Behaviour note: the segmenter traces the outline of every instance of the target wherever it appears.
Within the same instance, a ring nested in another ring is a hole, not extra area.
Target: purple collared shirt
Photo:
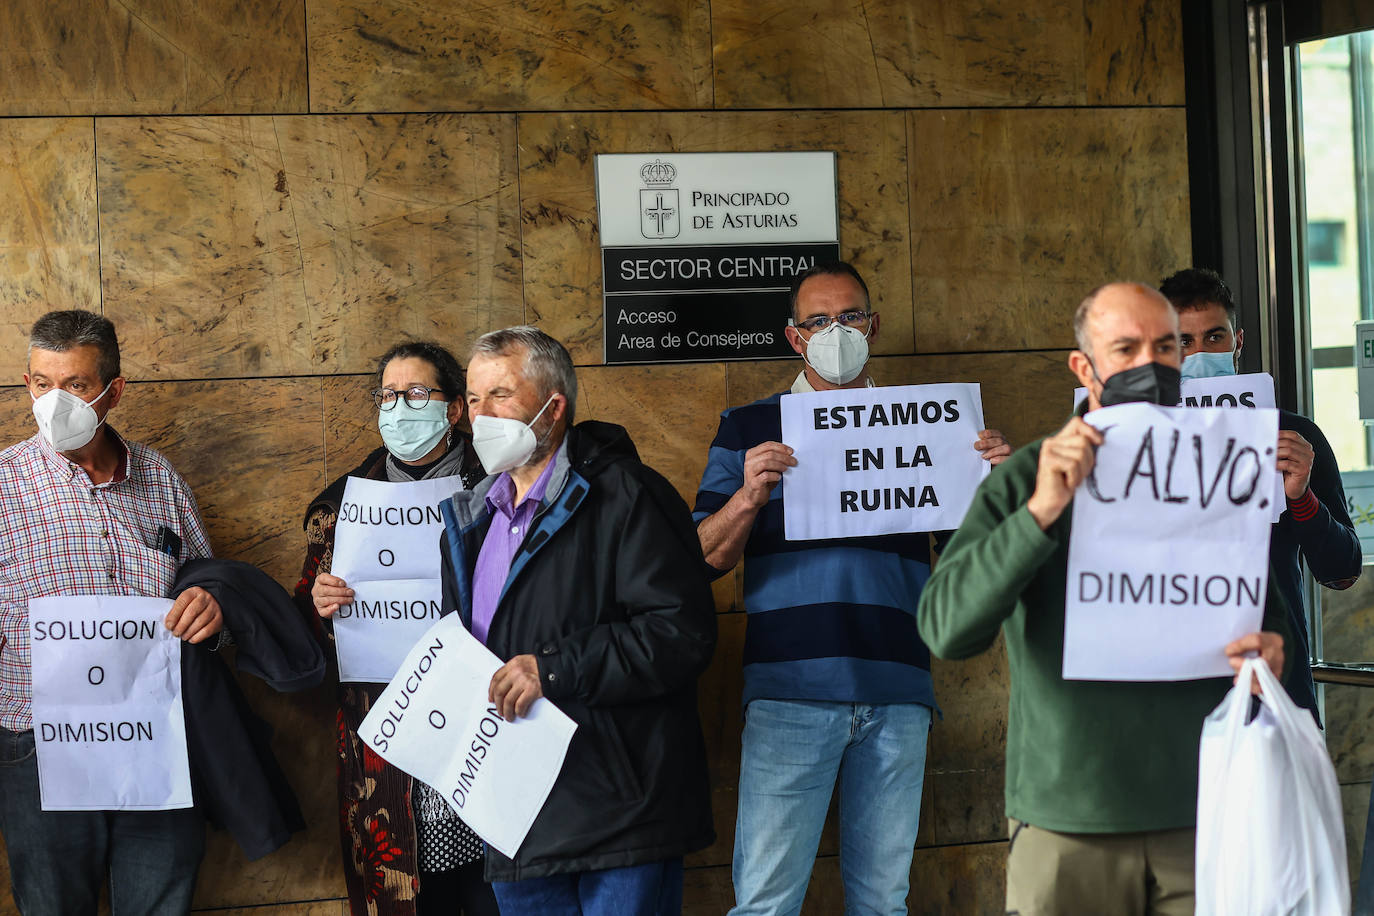
[[[556,461],[556,455],[548,463],[519,506],[514,506],[515,486],[509,472],[502,473],[485,495],[485,504],[492,520],[478,555],[473,580],[472,633],[485,645],[498,602],[508,578],[512,562],[538,510]]]

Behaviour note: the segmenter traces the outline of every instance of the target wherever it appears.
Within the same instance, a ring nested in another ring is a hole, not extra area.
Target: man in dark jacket
[[[537,698],[548,698],[578,724],[561,773],[514,860],[487,850],[487,870],[503,914],[608,913],[670,914],[681,911],[683,855],[713,842],[706,763],[696,704],[696,679],[710,661],[716,636],[713,602],[689,509],[667,481],[642,463],[623,428],[595,421],[572,425],[577,383],[570,356],[559,343],[531,326],[485,334],[476,344],[468,369],[468,398],[476,452],[491,475],[473,490],[459,492],[443,505],[446,530],[442,542],[445,609],[457,609],[472,632],[506,663],[492,678],[490,696],[505,718],[524,716]]]
[[[1269,551],[1273,580],[1288,605],[1293,642],[1288,651],[1294,662],[1285,686],[1294,702],[1318,716],[1315,689],[1309,660],[1310,644],[1304,603],[1303,560],[1321,586],[1339,590],[1351,587],[1361,574],[1362,556],[1359,541],[1348,513],[1337,460],[1319,427],[1309,418],[1285,410],[1280,412],[1280,429],[1276,460],[1285,482],[1286,509],[1273,528]],[[1183,379],[1236,374],[1244,338],[1232,294],[1219,275],[1210,269],[1191,268],[1179,271],[1164,280],[1160,289],[1178,312]]]

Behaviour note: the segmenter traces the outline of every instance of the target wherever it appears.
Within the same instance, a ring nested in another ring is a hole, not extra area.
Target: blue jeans
[[[142,811],[42,812],[33,731],[13,732],[0,728],[0,834],[4,835],[9,861],[12,893],[19,911],[27,916],[95,914],[108,867],[112,916],[136,916],[187,913],[191,906],[198,868],[205,849],[205,821],[199,810]]]
[[[744,729],[733,869],[736,903],[730,916],[795,916],[801,910],[836,778],[840,785],[840,854],[846,914],[905,914],[912,857],[918,828],[931,709],[919,704],[861,705],[829,702],[756,700],[747,705]]]
[[[681,913],[683,896],[683,859],[678,858],[656,863],[526,879],[513,882],[496,882],[492,884],[502,916],[677,916]]]

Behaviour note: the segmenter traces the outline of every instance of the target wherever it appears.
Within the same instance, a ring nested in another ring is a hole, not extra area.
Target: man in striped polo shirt
[[[784,538],[782,472],[797,461],[781,439],[780,394],[724,412],[693,511],[707,563],[723,575],[746,557],[744,599],[749,616],[744,655],[744,727],[733,872],[736,901],[732,916],[799,913],[832,793],[839,776],[841,862],[848,912],[904,914],[919,815],[927,737],[935,704],[928,651],[917,633],[915,615],[921,589],[930,573],[930,539],[926,533],[790,543]],[[805,363],[790,389],[792,393],[874,386],[867,369],[868,345],[880,328],[863,279],[850,264],[820,263],[794,279],[787,339]],[[992,464],[1012,452],[1000,432],[985,429],[973,446]]]

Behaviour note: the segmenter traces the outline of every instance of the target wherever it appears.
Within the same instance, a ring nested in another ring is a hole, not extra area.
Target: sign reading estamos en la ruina
[[[835,154],[828,152],[785,152],[781,153],[689,153],[604,154],[597,156],[596,171],[599,222],[602,248],[606,363],[623,363],[792,357],[783,330],[790,313],[786,290],[794,277],[818,263],[839,258]]]
[[[780,402],[783,442],[792,448],[797,464],[784,474],[784,524],[787,540],[806,540],[947,530],[958,527],[988,466],[973,447],[983,426],[980,385],[954,384],[879,387],[784,395]]]

